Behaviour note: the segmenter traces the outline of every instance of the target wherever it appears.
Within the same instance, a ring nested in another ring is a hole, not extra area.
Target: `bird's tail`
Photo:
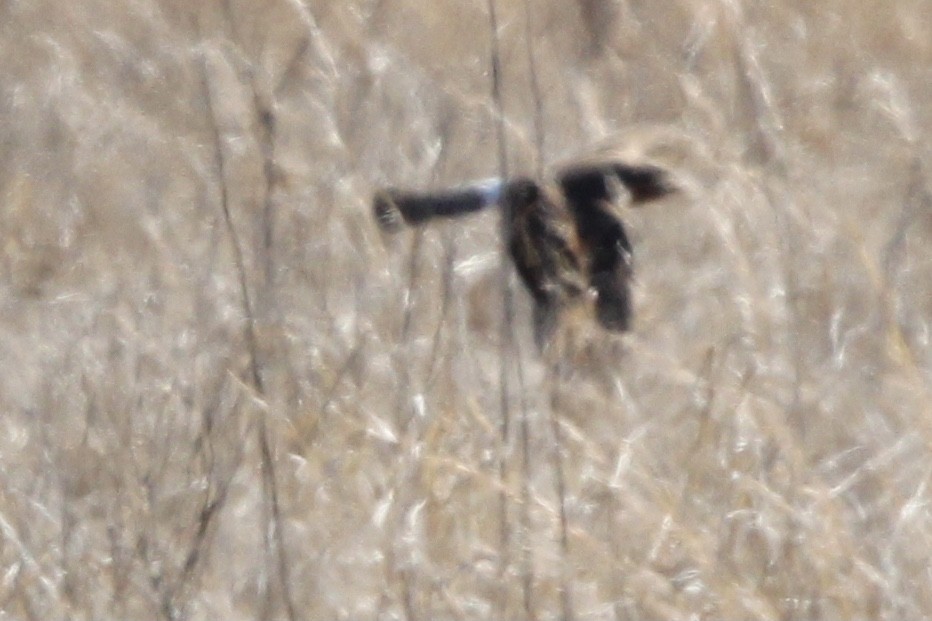
[[[436,218],[455,217],[472,213],[496,204],[500,201],[504,183],[501,179],[496,178],[470,184],[454,189],[425,193],[410,192],[393,189],[388,189],[377,192],[373,200],[373,212],[380,226],[385,230],[397,230],[404,224],[415,226]]]

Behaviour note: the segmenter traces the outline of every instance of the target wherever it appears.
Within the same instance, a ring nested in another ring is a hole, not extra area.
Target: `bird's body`
[[[588,288],[584,278],[584,253],[572,215],[561,202],[558,196],[528,180],[520,180],[510,184],[506,193],[506,218],[507,244],[509,252],[522,279],[534,298],[540,302],[555,302],[580,295]]]
[[[410,224],[418,224],[429,218],[461,215],[495,204],[502,205],[507,249],[518,273],[534,300],[535,337],[541,347],[546,345],[566,309],[592,303],[596,319],[606,330],[623,331],[630,327],[631,307],[629,283],[632,273],[632,250],[621,220],[613,211],[614,185],[625,188],[633,204],[654,200],[674,191],[663,170],[652,166],[633,166],[611,162],[569,168],[561,172],[554,183],[542,183],[525,178],[494,184],[485,183],[434,194],[412,194],[389,190],[376,195],[375,209],[378,220],[386,228],[403,220]]]

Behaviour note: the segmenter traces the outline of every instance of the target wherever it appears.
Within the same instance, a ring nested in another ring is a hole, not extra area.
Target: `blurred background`
[[[495,30],[487,0],[238,0],[0,1],[0,606],[9,619],[693,619],[922,618],[932,616],[932,451],[932,253],[932,14],[927,0],[781,0],[762,4],[722,0],[494,0]],[[382,237],[370,214],[371,193],[384,184],[426,190],[499,174],[502,143],[510,172],[531,174],[602,147],[670,168],[683,190],[675,200],[623,212],[636,250],[635,325],[630,335],[586,334],[555,376],[532,345],[528,297],[502,262],[496,213]],[[501,66],[501,101],[492,98],[492,49]]]

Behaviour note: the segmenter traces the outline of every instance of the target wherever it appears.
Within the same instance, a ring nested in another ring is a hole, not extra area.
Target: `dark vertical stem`
[[[501,64],[498,31],[498,24],[496,8],[496,0],[487,0],[489,14],[491,34],[490,50],[491,86],[491,93],[496,110],[496,124],[499,171],[502,179],[508,179],[507,141],[504,118],[504,108],[502,99],[501,76]]]
[[[506,573],[510,564],[510,542],[511,536],[508,521],[507,476],[507,452],[510,423],[510,390],[508,374],[508,360],[512,343],[511,339],[513,324],[513,303],[508,260],[507,246],[510,206],[504,203],[500,218],[500,230],[502,238],[502,250],[499,281],[503,304],[503,315],[499,345],[500,421],[499,473],[500,485],[499,501],[500,551],[499,577],[501,593],[501,614],[506,617],[508,612]],[[490,46],[491,94],[495,107],[499,174],[502,179],[508,180],[508,161],[501,79],[502,75],[498,31],[498,21],[495,0],[487,0],[490,24]]]
[[[266,533],[267,548],[271,548],[273,543],[277,553],[277,560],[279,577],[281,585],[283,601],[287,617],[291,621],[296,620],[296,612],[290,590],[289,566],[285,552],[286,547],[282,527],[282,522],[277,481],[265,418],[261,418],[259,425],[259,437],[264,485],[268,491],[271,515],[270,526]]]
[[[556,482],[559,521],[560,569],[560,588],[561,610],[563,621],[572,621],[573,617],[572,600],[569,583],[567,578],[569,558],[568,527],[568,521],[566,511],[566,494],[565,473],[562,454],[563,440],[559,419],[560,407],[558,393],[562,378],[558,362],[551,372],[551,399],[549,411],[549,420],[553,439],[552,456]]]
[[[434,381],[437,370],[441,339],[444,327],[447,323],[447,318],[453,298],[455,258],[457,250],[455,239],[448,234],[443,241],[446,249],[443,265],[442,286],[440,317],[432,340],[431,351],[429,357],[428,374],[429,382]]]
[[[267,393],[260,367],[256,327],[256,313],[247,282],[243,248],[232,219],[226,179],[227,165],[205,57],[201,56],[200,66],[203,92],[215,146],[215,158],[220,197],[220,205],[226,230],[232,246],[244,313],[246,317],[245,338],[248,353],[249,379],[257,395],[265,401]],[[290,588],[289,571],[282,528],[280,502],[270,438],[265,419],[261,418],[257,428],[257,437],[262,463],[262,478],[267,506],[269,527],[263,532],[267,558],[276,557],[278,577],[287,618],[292,621],[297,617]],[[254,75],[254,69],[250,67],[251,86],[260,127],[266,185],[263,215],[263,245],[266,281],[268,282],[272,272],[270,260],[272,195],[276,181],[274,158],[274,117],[270,106],[263,103],[259,97]],[[263,616],[268,617],[271,611],[271,591],[266,586]],[[223,6],[227,19],[235,26],[229,3],[224,1]],[[198,40],[202,39],[199,22],[195,19]]]
[[[524,371],[520,352],[517,354],[517,370],[521,396],[520,440],[522,456],[521,470],[521,510],[520,515],[522,536],[521,555],[523,597],[524,611],[528,619],[535,619],[532,602],[534,574],[531,546],[530,493],[530,448],[528,410],[526,399]],[[538,179],[543,179],[545,157],[544,148],[545,136],[542,99],[533,40],[533,26],[531,0],[524,0],[525,22],[525,43],[531,90],[534,108],[535,164],[535,174]]]
[[[531,93],[534,106],[534,129],[536,158],[535,171],[539,180],[543,177],[545,157],[544,147],[545,143],[543,104],[536,59],[533,42],[533,24],[530,0],[524,0],[525,20],[525,35],[526,51],[530,82]]]
[[[214,158],[220,196],[220,204],[224,225],[233,250],[241,301],[246,319],[244,334],[248,353],[249,375],[253,386],[260,395],[264,395],[264,387],[259,368],[257,350],[258,350],[255,326],[256,320],[253,304],[248,287],[245,269],[243,249],[233,223],[229,205],[229,194],[226,182],[227,164],[217,117],[205,58],[201,55],[200,64],[202,85],[209,122],[215,147]]]
[[[531,505],[530,484],[530,458],[529,409],[527,403],[524,372],[520,349],[516,347],[516,362],[520,394],[521,414],[519,427],[522,458],[521,467],[521,500],[520,515],[522,539],[521,549],[522,595],[525,617],[530,620],[536,619],[532,602],[533,596],[534,571],[531,544],[531,530],[530,509]]]

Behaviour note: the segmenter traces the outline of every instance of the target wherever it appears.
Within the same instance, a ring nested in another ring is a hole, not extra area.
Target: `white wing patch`
[[[484,206],[491,206],[499,203],[501,199],[505,184],[504,180],[500,178],[489,178],[468,185],[482,195]]]

